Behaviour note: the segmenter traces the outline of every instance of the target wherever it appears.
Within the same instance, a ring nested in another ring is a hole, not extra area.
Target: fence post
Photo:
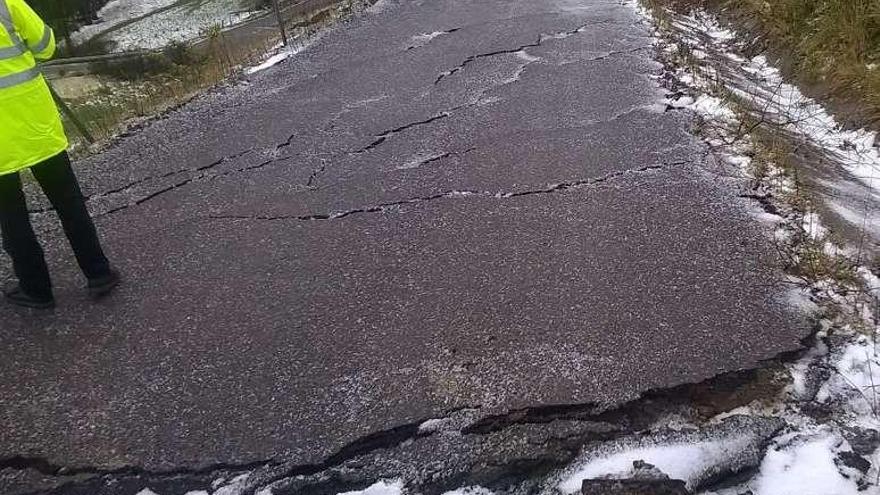
[[[284,22],[283,18],[279,4],[279,0],[272,0],[273,7],[276,17],[281,35],[283,44],[286,48],[288,45],[288,39]]]

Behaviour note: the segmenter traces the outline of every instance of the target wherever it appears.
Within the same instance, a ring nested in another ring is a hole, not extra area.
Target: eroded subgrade
[[[784,426],[780,420],[735,416],[708,426],[707,420],[763,397],[773,396],[786,386],[784,363],[800,359],[802,352],[797,350],[763,362],[753,369],[723,374],[703,382],[644,392],[641,397],[614,409],[604,409],[594,403],[550,405],[524,408],[489,416],[482,415],[480,404],[451,409],[441,417],[427,418],[366,435],[349,443],[317,464],[297,464],[278,458],[239,464],[224,464],[153,471],[131,466],[110,470],[84,466],[59,466],[44,458],[18,457],[0,460],[0,470],[32,470],[56,479],[57,486],[29,493],[47,495],[110,495],[127,486],[133,493],[146,488],[158,493],[183,493],[188,490],[215,490],[225,486],[235,486],[237,494],[253,495],[269,487],[274,495],[332,494],[366,487],[379,479],[401,479],[419,493],[437,495],[459,487],[479,485],[503,493],[529,487],[533,491],[559,483],[565,478],[564,468],[589,452],[604,452],[620,446],[638,445],[645,440],[698,442],[732,437],[752,439],[747,442],[731,442],[731,455],[722,464],[709,466],[694,488],[709,489],[758,465],[768,440]],[[696,426],[673,432],[666,427],[669,416]]]

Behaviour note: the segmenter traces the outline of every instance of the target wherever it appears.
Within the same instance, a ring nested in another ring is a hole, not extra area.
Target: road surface
[[[709,158],[684,111],[666,111],[649,33],[630,4],[590,0],[519,1],[453,0],[385,2],[326,35],[304,52],[244,82],[213,92],[129,134],[105,152],[80,163],[78,169],[109,253],[127,280],[109,300],[89,303],[53,213],[35,213],[55,276],[59,307],[50,314],[0,307],[0,457],[7,466],[41,462],[67,468],[176,470],[278,459],[304,464],[320,462],[346,444],[372,433],[477,406],[486,415],[541,405],[594,403],[598,409],[616,406],[651,389],[698,381],[796,349],[808,330],[775,268],[770,231],[753,216],[754,205],[738,197],[740,179]]]

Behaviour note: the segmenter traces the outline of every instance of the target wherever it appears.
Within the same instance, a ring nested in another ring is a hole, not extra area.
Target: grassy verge
[[[880,0],[724,0],[720,3],[726,11],[755,24],[762,32],[770,44],[780,46],[790,54],[792,70],[809,82],[826,88],[833,96],[863,101],[862,118],[875,125],[880,123],[880,26]]]
[[[752,48],[755,53],[768,52],[778,59],[787,76],[800,82],[811,95],[829,101],[847,124],[870,126],[880,130],[880,0],[659,0],[659,2],[676,9],[700,7],[720,15],[735,26],[741,32],[748,32],[754,39]]]
[[[173,57],[158,55],[151,60],[111,64],[101,67],[90,78],[98,80],[98,88],[85,94],[70,96],[62,93],[69,105],[97,140],[99,145],[123,131],[132,123],[161,113],[170,108],[185,102],[201,92],[238,75],[241,67],[258,61],[263,54],[270,49],[274,41],[267,38],[264,44],[247,51],[238,50],[234,55],[225,49],[223,39],[218,37],[215,48],[206,55],[196,59],[187,56]],[[98,148],[87,146],[84,139],[70,122],[65,122],[71,139],[73,153],[82,156]]]

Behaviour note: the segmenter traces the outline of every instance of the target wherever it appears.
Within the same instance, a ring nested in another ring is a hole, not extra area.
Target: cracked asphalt
[[[55,275],[58,310],[45,314],[0,307],[0,468],[0,482],[45,486],[45,479],[22,481],[21,469],[42,464],[97,472],[128,467],[157,472],[280,460],[294,464],[318,464],[347,444],[372,433],[470,407],[486,415],[541,405],[595,403],[597,410],[615,407],[645,392],[748,367],[800,346],[810,327],[790,301],[776,265],[769,229],[754,218],[755,205],[737,196],[742,180],[709,158],[685,111],[666,112],[650,37],[631,5],[607,1],[382,1],[370,11],[327,33],[306,51],[244,82],[212,92],[122,138],[107,151],[79,163],[77,168],[108,250],[127,280],[117,293],[98,304],[89,303],[53,212],[35,195],[31,205]],[[0,274],[11,273],[4,258]]]

